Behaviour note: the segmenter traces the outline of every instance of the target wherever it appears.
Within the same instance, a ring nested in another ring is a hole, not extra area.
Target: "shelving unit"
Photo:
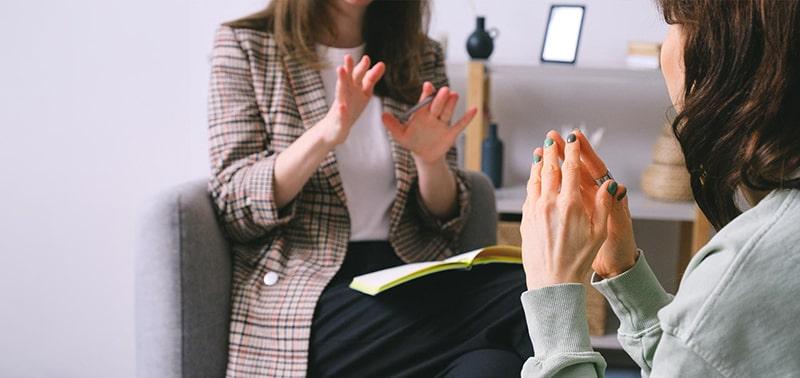
[[[490,86],[491,78],[493,74],[515,77],[538,75],[545,77],[561,74],[564,80],[581,80],[595,82],[609,81],[616,82],[623,80],[657,83],[660,75],[657,70],[640,70],[593,68],[581,68],[557,66],[511,65],[492,65],[491,72],[483,61],[471,61],[466,64],[467,76],[467,106],[477,106],[480,112],[467,128],[465,139],[464,157],[466,169],[480,170],[480,158],[481,143],[485,135],[489,120]],[[649,199],[640,191],[631,191],[629,195],[630,207],[633,219],[672,221],[681,222],[681,247],[679,268],[677,274],[682,274],[692,255],[709,240],[711,227],[703,215],[691,202],[675,203],[657,201]],[[525,191],[523,186],[498,189],[496,194],[498,213],[505,214],[519,214],[524,201]]]
[[[695,205],[691,202],[668,202],[656,201],[648,198],[641,192],[635,191],[628,192],[629,204],[632,218],[644,220],[652,220],[686,222],[694,222],[695,218]],[[495,193],[498,213],[505,214],[521,214],[521,210],[525,199],[526,192],[524,186],[517,186],[513,187],[496,189]]]

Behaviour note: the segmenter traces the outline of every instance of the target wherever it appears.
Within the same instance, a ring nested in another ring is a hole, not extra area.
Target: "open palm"
[[[477,112],[476,108],[469,109],[459,120],[456,124],[451,126],[451,119],[459,97],[457,93],[450,91],[447,87],[443,87],[438,92],[432,103],[416,112],[406,124],[401,123],[395,116],[389,113],[383,113],[383,122],[397,143],[413,153],[416,158],[428,163],[442,159],[453,145],[457,137],[475,116]],[[435,89],[430,82],[424,82],[420,101],[434,94]]]
[[[366,54],[356,66],[350,55],[346,55],[342,66],[337,67],[336,97],[328,114],[334,121],[329,123],[331,127],[328,137],[336,145],[343,143],[347,138],[350,130],[367,105],[373,94],[374,87],[385,71],[385,63],[379,62],[370,69],[370,59]]]

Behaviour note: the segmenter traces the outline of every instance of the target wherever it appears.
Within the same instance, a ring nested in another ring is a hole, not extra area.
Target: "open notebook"
[[[412,263],[382,270],[355,277],[351,283],[349,288],[371,295],[375,295],[391,288],[424,276],[445,270],[468,269],[475,265],[491,263],[521,263],[521,250],[518,246],[498,245],[483,248],[453,256],[447,259],[439,261]]]

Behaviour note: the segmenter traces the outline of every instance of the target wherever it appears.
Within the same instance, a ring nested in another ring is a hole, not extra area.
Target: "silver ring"
[[[604,182],[614,179],[610,172],[610,171],[607,170],[604,176],[601,177],[594,180],[596,184],[598,187],[603,185]]]

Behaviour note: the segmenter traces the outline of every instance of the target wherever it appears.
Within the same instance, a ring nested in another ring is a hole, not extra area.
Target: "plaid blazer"
[[[276,206],[273,189],[273,173],[275,158],[304,132],[321,120],[328,110],[323,84],[318,72],[282,54],[269,32],[223,26],[217,31],[213,50],[209,105],[210,158],[212,171],[210,190],[221,224],[232,242],[233,262],[232,302],[227,375],[231,377],[300,377],[306,374],[310,329],[315,306],[322,291],[342,264],[349,243],[350,225],[345,196],[334,153],[330,153],[293,201],[280,209]],[[451,220],[441,223],[425,209],[418,191],[416,168],[410,153],[391,140],[398,189],[391,212],[389,241],[400,258],[406,262],[444,259],[453,254],[451,249],[468,214],[470,188],[463,172],[456,168],[455,149],[450,150],[447,157],[457,181],[459,214]],[[447,84],[442,52],[439,45],[432,41],[427,45],[422,74],[438,88]],[[382,98],[384,110],[398,115],[410,106],[390,98]]]

